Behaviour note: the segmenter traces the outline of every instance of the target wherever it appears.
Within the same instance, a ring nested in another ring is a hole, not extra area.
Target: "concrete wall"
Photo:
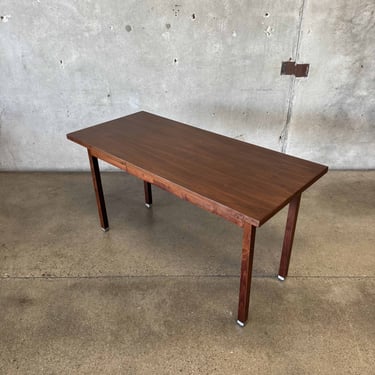
[[[85,150],[66,140],[65,133],[140,110],[149,111],[233,137],[327,164],[333,168],[375,168],[375,4],[373,0],[288,0],[284,1],[234,0],[213,1],[59,0],[0,0],[0,170],[79,170],[88,168]],[[299,79],[280,75],[280,62],[290,58],[311,64],[310,77]]]

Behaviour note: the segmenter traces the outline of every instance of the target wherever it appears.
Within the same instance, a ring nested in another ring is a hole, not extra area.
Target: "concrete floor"
[[[299,374],[374,374],[375,362],[375,172],[330,172],[303,195],[289,276],[283,284],[276,279],[286,215],[285,209],[257,231],[249,322],[243,330],[235,324],[237,305],[242,231],[238,227],[155,188],[153,209],[148,210],[143,206],[143,183],[122,173],[105,173],[103,179],[111,230],[106,233],[100,231],[90,174],[83,173],[0,173],[0,374]]]

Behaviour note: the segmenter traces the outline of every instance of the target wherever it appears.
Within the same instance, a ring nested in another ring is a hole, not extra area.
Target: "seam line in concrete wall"
[[[286,153],[288,144],[289,132],[290,124],[293,112],[293,108],[295,97],[295,91],[296,79],[293,75],[291,78],[288,95],[288,107],[286,119],[285,124],[282,130],[280,135],[281,147],[281,152]],[[302,36],[302,27],[306,2],[308,0],[302,0],[299,12],[299,22],[297,28],[297,36],[296,41],[295,48],[293,52],[295,62],[299,60],[300,49]]]

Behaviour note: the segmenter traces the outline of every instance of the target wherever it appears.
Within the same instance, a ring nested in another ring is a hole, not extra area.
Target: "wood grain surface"
[[[299,195],[319,178],[327,172],[328,167],[213,133],[145,112],[139,112],[134,114],[68,134],[68,139],[88,148],[91,154],[164,189],[172,192],[178,196],[219,215],[223,216],[241,226],[245,223],[260,226],[287,204],[294,196]]]

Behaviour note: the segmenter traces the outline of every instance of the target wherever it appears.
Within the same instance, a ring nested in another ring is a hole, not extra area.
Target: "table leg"
[[[279,280],[283,281],[287,277],[292,248],[296,226],[301,197],[301,195],[297,195],[290,201],[289,205],[288,214],[285,233],[284,238],[281,258],[279,271],[278,276]]]
[[[145,201],[145,206],[148,208],[150,208],[152,204],[152,196],[151,183],[144,181],[144,185]]]
[[[240,279],[239,305],[238,306],[238,316],[237,323],[242,327],[244,326],[247,320],[248,316],[249,303],[253,261],[256,227],[248,223],[245,223],[244,228],[242,246],[241,274]]]
[[[91,154],[88,149],[88,154],[89,158],[91,171],[92,175],[93,183],[96,195],[96,198],[101,227],[103,231],[108,231],[109,228],[107,215],[106,210],[104,197],[101,180],[99,167],[98,163],[98,159]]]

